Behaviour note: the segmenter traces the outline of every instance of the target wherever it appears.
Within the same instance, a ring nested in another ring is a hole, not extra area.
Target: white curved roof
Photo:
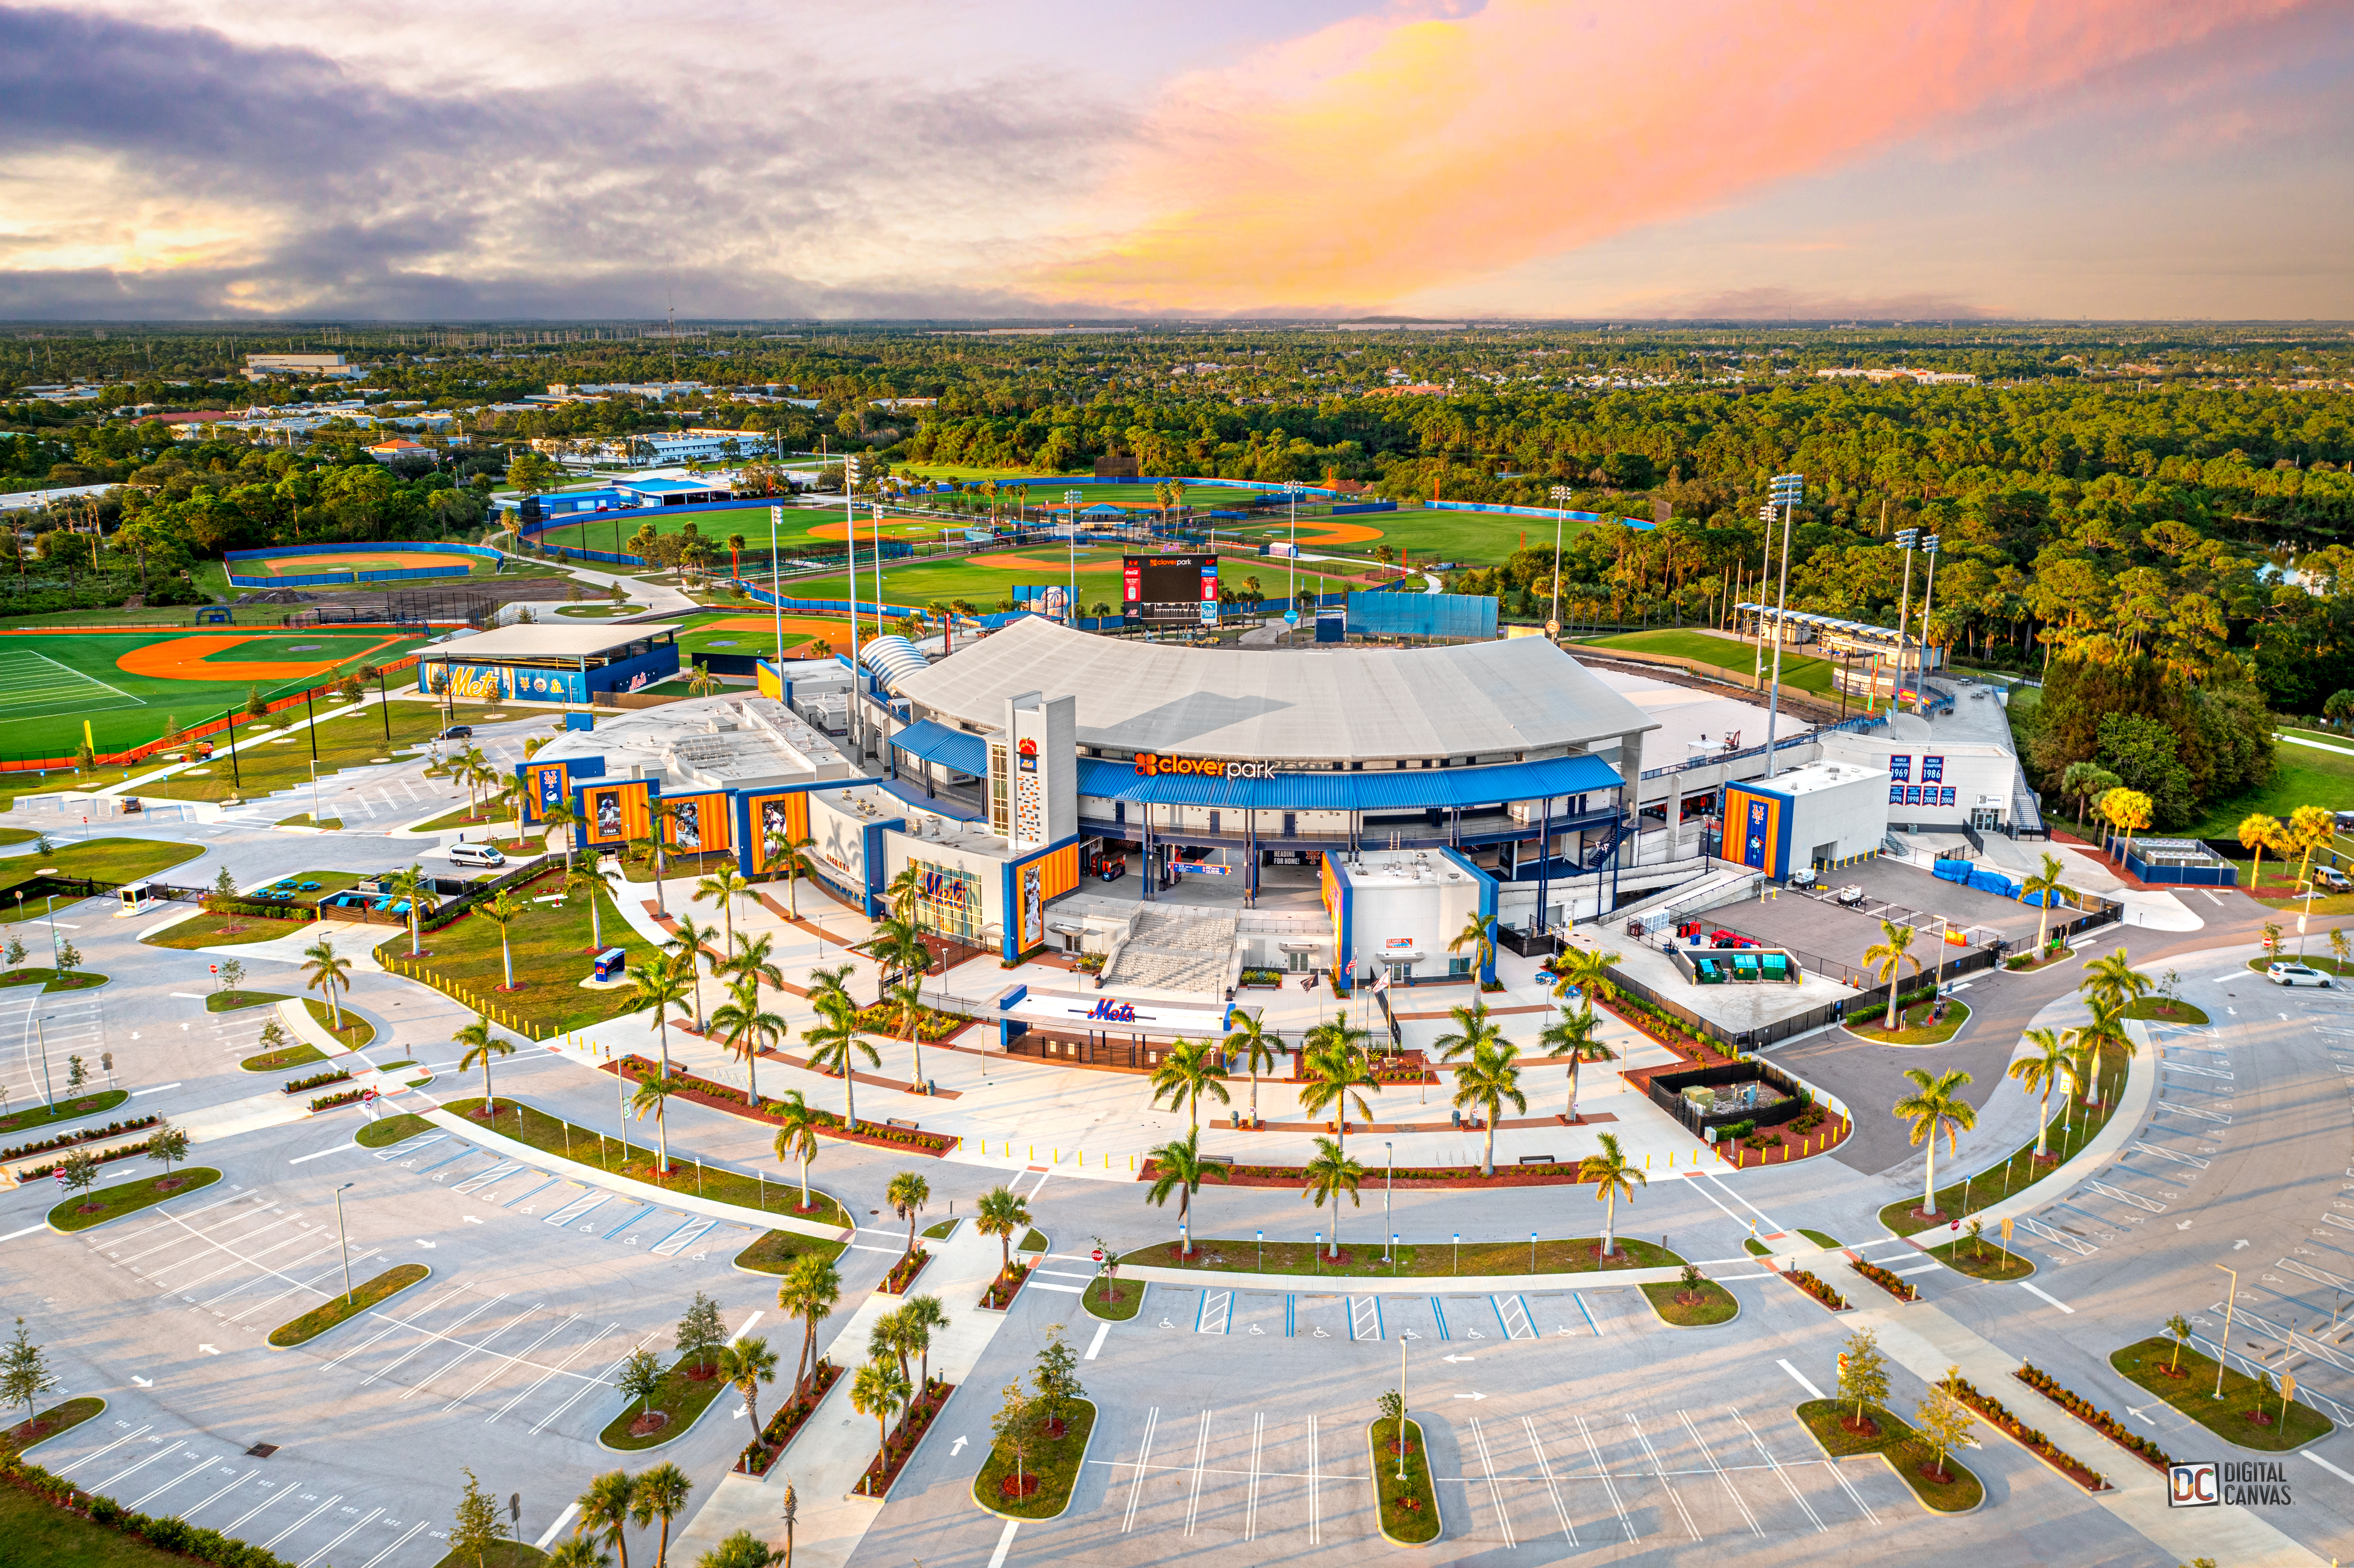
[[[903,636],[885,635],[869,641],[861,649],[860,661],[868,669],[882,678],[887,689],[896,693],[906,676],[927,667],[928,660],[914,644]]]
[[[1005,698],[1032,692],[1076,697],[1077,737],[1083,745],[1248,759],[1333,760],[1458,757],[1590,744],[1658,727],[1655,721],[1542,637],[1419,649],[1353,648],[1284,651],[1194,649],[1098,637],[1031,617],[899,680],[896,689],[935,715],[991,730],[1002,726]]]

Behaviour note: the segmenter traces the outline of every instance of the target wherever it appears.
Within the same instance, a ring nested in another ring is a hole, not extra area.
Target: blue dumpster
[[[626,951],[619,948],[612,948],[599,953],[594,961],[594,979],[599,981],[608,981],[621,978],[626,966]]]

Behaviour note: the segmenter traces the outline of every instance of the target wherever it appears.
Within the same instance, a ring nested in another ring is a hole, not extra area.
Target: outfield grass
[[[1579,645],[1604,648],[1617,648],[1688,659],[1723,669],[1745,679],[1754,674],[1757,652],[1755,645],[1697,630],[1661,629],[1600,638]],[[1786,687],[1836,697],[1833,677],[1836,666],[1827,661],[1797,654],[1786,647],[1782,658],[1782,682]],[[1765,650],[1766,672],[1771,674],[1773,649]]]

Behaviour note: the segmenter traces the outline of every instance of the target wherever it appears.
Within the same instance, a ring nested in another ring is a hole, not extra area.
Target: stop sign
[[[1092,1249],[1091,1255],[1092,1260],[1100,1263],[1105,1259],[1105,1254],[1101,1248]]]

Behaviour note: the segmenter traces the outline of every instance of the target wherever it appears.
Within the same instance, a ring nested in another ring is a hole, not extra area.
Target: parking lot
[[[1956,928],[1969,928],[1974,947],[1996,933],[2022,948],[2032,944],[2039,913],[2036,907],[1937,878],[1926,872],[1901,862],[1873,860],[1840,869],[1830,874],[1829,888],[1819,893],[1781,892],[1777,896],[1723,907],[1702,917],[1773,946],[1790,947],[1861,969],[1863,950],[1882,940],[1882,919],[1916,925],[1921,933],[1911,951],[1928,968],[1938,947],[1939,916],[1946,916]],[[1862,904],[1852,908],[1836,904],[1829,889],[1858,885],[1866,893]],[[2054,922],[2071,917],[2077,912],[2058,905],[2051,912]]]

